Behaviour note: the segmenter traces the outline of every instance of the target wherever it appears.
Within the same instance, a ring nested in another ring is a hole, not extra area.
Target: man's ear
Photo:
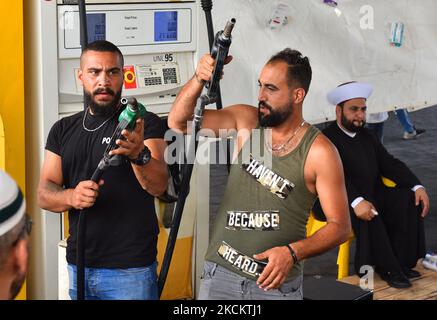
[[[78,69],[77,76],[78,80],[83,84],[83,73],[82,69]]]
[[[306,95],[306,93],[304,89],[302,88],[298,88],[294,89],[294,101],[297,105],[298,104],[302,103]]]
[[[28,266],[28,240],[27,238],[25,239],[20,239],[12,249],[11,258],[13,259],[12,262],[13,269],[22,274],[26,274]]]

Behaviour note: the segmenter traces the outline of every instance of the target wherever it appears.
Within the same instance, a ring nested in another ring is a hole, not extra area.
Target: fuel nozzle
[[[236,22],[235,18],[233,18],[229,21],[228,21],[223,31],[223,37],[226,38],[230,38],[231,36],[232,31]]]
[[[141,117],[144,117],[146,110],[146,108],[142,104],[138,102],[136,98],[132,97],[125,97],[120,100],[120,103],[125,106],[125,108],[119,117],[119,122],[125,121],[129,124],[126,126],[132,129],[135,127],[135,120]]]
[[[231,34],[233,29],[236,22],[235,18],[233,18],[227,22],[224,29],[216,34],[213,45],[211,51],[211,55],[216,61],[215,66],[212,77],[210,82],[207,86],[208,90],[208,96],[213,96],[217,93],[218,83],[222,74],[223,68],[225,63],[225,59],[227,58],[229,50],[232,40]]]
[[[232,41],[232,39],[231,34],[236,22],[235,18],[232,18],[231,20],[226,23],[225,28],[221,31],[217,32],[214,41],[211,51],[211,56],[215,59],[219,50],[220,49],[225,50],[226,52],[226,56]]]
[[[120,101],[122,105],[124,105],[129,108],[133,111],[137,111],[138,109],[138,102],[136,98],[132,97],[125,97],[120,100]]]

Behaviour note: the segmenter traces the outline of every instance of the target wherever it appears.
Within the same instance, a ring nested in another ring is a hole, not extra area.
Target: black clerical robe
[[[377,272],[401,271],[402,267],[410,268],[415,267],[418,258],[425,256],[425,245],[423,219],[420,214],[421,208],[415,206],[415,195],[411,189],[416,185],[421,184],[419,180],[403,162],[390,155],[382,144],[365,128],[352,137],[348,136],[335,122],[322,131],[333,143],[337,148],[343,163],[352,225],[356,240],[355,271],[359,274],[360,267],[364,265],[375,266]],[[360,196],[374,205],[379,214],[369,222],[357,218],[350,204]],[[391,179],[397,184],[395,188],[386,187],[382,181],[381,176]]]

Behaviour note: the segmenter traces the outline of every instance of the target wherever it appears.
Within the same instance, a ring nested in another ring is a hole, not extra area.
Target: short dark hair
[[[269,64],[280,61],[285,62],[288,66],[288,70],[287,74],[288,82],[290,87],[296,83],[304,89],[307,94],[308,92],[311,81],[312,75],[312,71],[308,57],[304,57],[299,51],[288,48],[285,49],[272,56],[267,63]]]
[[[124,58],[122,53],[118,47],[112,43],[108,41],[104,40],[99,40],[93,42],[86,45],[82,52],[81,56],[81,60],[82,62],[82,57],[89,51],[106,52],[110,52],[117,53],[120,59],[121,65],[123,68],[124,64]]]

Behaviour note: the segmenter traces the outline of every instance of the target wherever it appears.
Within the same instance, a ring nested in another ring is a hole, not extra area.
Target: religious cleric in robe
[[[366,103],[373,90],[370,84],[358,82],[351,82],[340,85],[327,95],[329,103],[336,106],[336,121],[322,131],[333,143],[338,150],[343,163],[352,226],[356,239],[355,272],[360,275],[368,271],[362,266],[371,266],[391,287],[406,288],[412,286],[409,279],[420,277],[420,273],[411,269],[416,266],[417,260],[425,255],[424,219],[429,209],[429,199],[424,187],[411,170],[401,161],[392,156],[379,141],[364,127],[366,116]],[[396,187],[387,187],[382,180],[382,176],[396,182]],[[323,216],[321,205],[317,202],[313,209],[317,217]]]

